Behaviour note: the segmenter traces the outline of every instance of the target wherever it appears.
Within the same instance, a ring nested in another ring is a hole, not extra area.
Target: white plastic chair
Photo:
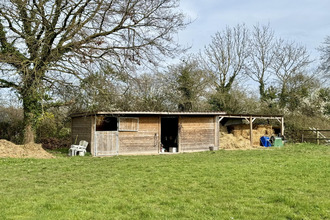
[[[86,152],[86,149],[88,145],[88,142],[83,140],[82,139],[79,143],[79,145],[71,145],[70,149],[69,150],[69,156],[76,156],[78,152],[79,157],[80,156],[84,156]]]

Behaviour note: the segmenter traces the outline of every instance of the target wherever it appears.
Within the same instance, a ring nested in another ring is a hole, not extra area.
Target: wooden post
[[[158,120],[158,153],[162,152],[161,151],[161,145],[162,147],[161,140],[161,118],[159,115]]]
[[[220,125],[219,116],[215,116],[214,119],[215,126],[214,127],[215,131],[215,135],[214,148],[215,150],[219,150],[219,145],[220,145],[219,141],[220,135],[220,130],[219,132]]]
[[[250,125],[250,145],[253,146],[253,124],[251,123],[253,123],[252,118],[252,117],[251,115],[249,119]]]
[[[177,152],[184,152],[184,149],[182,149],[181,139],[182,133],[182,116],[178,116],[178,141],[177,139],[178,147]]]
[[[320,136],[320,132],[317,130],[316,129],[316,133],[317,143],[319,146],[320,142],[320,138],[319,140]]]
[[[91,136],[90,151],[92,155],[92,156],[96,156],[96,146],[97,148],[96,143],[96,124],[97,116],[96,114],[93,116],[91,116]]]
[[[281,135],[284,136],[284,117],[281,117]]]
[[[301,137],[302,135],[301,139],[301,143],[305,142],[304,141],[304,134],[302,133]]]

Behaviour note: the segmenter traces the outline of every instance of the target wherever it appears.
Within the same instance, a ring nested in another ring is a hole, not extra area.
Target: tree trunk
[[[261,79],[259,82],[259,89],[260,99],[261,101],[265,101],[266,100],[265,89],[265,85],[263,81]]]
[[[287,104],[288,100],[288,94],[287,87],[285,83],[283,83],[281,90],[281,92],[279,96],[279,104],[280,108],[284,108]]]
[[[27,94],[23,99],[24,119],[24,141],[23,139],[24,144],[30,143],[31,142],[35,143],[35,137],[36,127],[37,121],[42,111],[40,103],[40,101],[35,97],[34,97],[32,93],[31,95]]]
[[[35,131],[32,126],[33,125],[31,125],[27,123],[26,123],[24,127],[24,135],[23,144],[34,143],[35,143]]]
[[[41,116],[42,112],[42,107],[41,103],[42,97],[42,93],[40,93],[40,89],[41,87],[37,81],[38,80],[35,80],[33,76],[29,75],[29,80],[27,80],[24,84],[24,86],[20,92],[21,98],[23,100],[24,122],[24,141],[23,139],[24,144],[32,142],[33,142],[34,144],[35,140],[36,127],[38,119]]]

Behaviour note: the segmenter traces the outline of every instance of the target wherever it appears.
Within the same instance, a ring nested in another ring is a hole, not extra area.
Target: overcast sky
[[[275,36],[288,40],[292,40],[307,47],[313,58],[318,58],[318,53],[316,48],[320,46],[326,36],[330,34],[330,0],[181,0],[181,10],[190,17],[193,22],[184,30],[179,33],[179,42],[184,45],[192,46],[191,52],[196,52],[204,48],[204,46],[210,43],[211,37],[218,31],[222,31],[227,26],[231,27],[240,24],[245,23],[249,28],[258,23],[262,25],[270,24],[271,28],[275,31]]]

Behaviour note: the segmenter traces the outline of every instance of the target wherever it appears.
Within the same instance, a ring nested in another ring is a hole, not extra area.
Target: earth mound
[[[0,139],[0,158],[41,158],[43,159],[54,158],[54,156],[44,150],[40,144],[31,143],[23,145],[17,145],[13,143],[3,139]]]

